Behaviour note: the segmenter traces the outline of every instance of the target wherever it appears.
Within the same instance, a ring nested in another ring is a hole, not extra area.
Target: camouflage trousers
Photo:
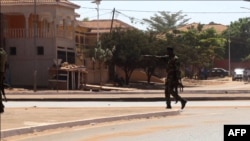
[[[3,96],[4,92],[3,94],[4,91],[3,80],[3,73],[0,72],[0,114],[4,112],[4,107],[3,100]]]
[[[167,106],[167,107],[171,107],[171,95],[173,96],[177,103],[179,101],[184,101],[178,93],[178,92],[177,88],[179,83],[178,79],[170,78],[168,78],[165,83],[165,98]]]

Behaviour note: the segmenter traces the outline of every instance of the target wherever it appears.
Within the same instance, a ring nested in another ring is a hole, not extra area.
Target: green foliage
[[[193,71],[191,72],[197,71],[204,67],[212,67],[215,58],[220,59],[227,58],[229,41],[231,46],[231,54],[232,60],[250,60],[250,22],[249,18],[243,18],[238,21],[232,22],[228,30],[227,30],[222,34],[217,33],[215,29],[211,28],[204,30],[204,25],[200,24],[196,27],[191,27],[186,31],[180,31],[176,29],[185,24],[190,19],[185,19],[185,15],[180,11],[174,14],[162,11],[149,19],[144,19],[144,21],[149,22],[150,27],[146,33],[138,30],[130,30],[124,31],[123,29],[119,28],[114,29],[112,33],[102,34],[101,39],[102,43],[102,47],[98,47],[92,52],[95,52],[95,59],[99,60],[99,61],[111,64],[116,65],[123,69],[125,76],[125,82],[128,84],[133,71],[138,68],[143,68],[147,74],[148,78],[148,83],[150,83],[150,79],[156,68],[165,68],[167,63],[163,61],[159,61],[159,59],[143,57],[144,55],[161,56],[166,55],[166,47],[174,47],[176,55],[179,57],[183,70],[188,67]],[[162,33],[166,34],[164,39]]]
[[[230,40],[230,48],[231,56],[230,56],[232,61],[240,61],[242,60],[250,54],[250,19],[248,18],[240,18],[239,20],[231,23],[229,27],[223,34],[224,37],[228,39],[230,38],[227,43],[228,45]],[[226,53],[225,57],[229,57],[227,55]],[[227,46],[227,52],[229,48]]]
[[[112,52],[113,51],[108,48],[104,49],[103,49],[101,45],[101,42],[99,42],[97,46],[94,50],[94,57],[92,59],[93,61],[97,61],[96,60],[100,62],[101,63],[105,63],[111,59],[113,54]]]
[[[92,50],[93,55],[92,60],[93,61],[95,62],[98,61],[100,69],[100,85],[102,85],[102,68],[104,63],[106,63],[112,59],[113,54],[112,50],[108,49],[110,48],[104,48],[106,49],[102,48],[102,46],[101,41],[99,41],[96,48],[93,49],[95,50]]]
[[[95,48],[95,54],[94,58],[101,62],[106,62],[111,59],[113,54],[111,50],[107,48],[105,49],[104,50],[101,46],[101,44],[100,42],[97,48]]]
[[[85,21],[89,21],[89,19],[90,18],[86,17],[85,18],[84,17],[82,21],[87,22]]]
[[[176,13],[172,14],[169,12],[164,11],[160,11],[159,14],[160,15],[156,14],[152,17],[149,18],[151,19],[142,19],[150,25],[148,29],[149,31],[153,31],[165,33],[170,32],[168,31],[173,30],[180,26],[185,25],[189,20],[190,19],[185,19],[186,15],[183,15],[182,11],[180,11]]]
[[[104,47],[111,47],[109,46],[115,47],[113,54],[112,60],[112,63],[118,66],[124,70],[125,76],[125,83],[128,84],[133,71],[140,65],[140,62],[143,50],[148,46],[148,42],[146,39],[146,35],[144,32],[137,30],[131,30],[123,31],[120,29],[116,29],[110,35],[106,34],[101,38],[105,41],[102,42],[105,43]]]
[[[250,53],[249,55],[242,59],[242,61],[250,61]]]
[[[167,41],[169,45],[174,47],[176,51],[176,53],[179,57],[182,64],[183,69],[188,67],[188,68],[192,69],[193,72],[198,72],[199,69],[203,67],[209,67],[213,65],[214,58],[221,58],[222,55],[224,55],[225,48],[224,48],[226,41],[221,35],[220,35],[212,28],[204,30],[202,25],[200,24],[196,27],[192,27],[190,28],[186,31],[181,31],[177,33],[179,34],[171,33],[166,34]]]
[[[148,35],[147,37],[149,45],[147,47],[143,54],[145,55],[154,56],[161,55],[165,55],[166,53],[166,41],[158,39],[157,38],[155,34],[151,32],[145,33]],[[166,62],[162,61],[161,60],[154,57],[146,57],[144,56],[141,61],[141,68],[143,68],[146,73],[147,77],[147,82],[150,83],[150,80],[151,78],[154,74],[156,68],[166,68]]]

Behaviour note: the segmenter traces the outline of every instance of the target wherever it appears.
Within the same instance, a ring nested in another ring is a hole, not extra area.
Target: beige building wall
[[[4,31],[4,40],[5,44],[4,47],[8,54],[8,63],[10,67],[8,76],[11,81],[11,84],[17,86],[33,86],[34,82],[36,83],[38,87],[48,87],[48,68],[54,64],[54,60],[61,58],[65,61],[75,61],[75,43],[74,39],[75,17],[75,9],[80,7],[66,0],[62,0],[57,2],[53,0],[38,0],[35,8],[34,1],[29,0],[19,1],[15,1],[1,0],[1,12],[3,13]],[[69,58],[73,55],[74,55],[74,59]]]
[[[77,15],[74,10],[81,7],[66,0],[54,1],[56,0],[39,0],[35,6],[33,0],[13,1],[5,0],[1,0],[1,12],[3,13],[4,25],[4,47],[8,54],[9,54],[8,61],[10,68],[8,78],[11,82],[12,85],[19,86],[33,86],[34,82],[36,82],[37,86],[46,87],[48,86],[48,68],[54,65],[54,60],[61,59],[66,62],[73,63],[85,66],[88,72],[87,79],[87,83],[96,84],[109,82],[108,67],[104,64],[100,68],[99,61],[93,62],[91,56],[86,52],[96,47],[97,32],[97,22],[101,22],[99,30],[100,35],[105,32],[110,32],[111,20],[101,20],[84,23],[84,22],[78,25],[75,19]],[[118,20],[114,20],[113,27],[121,27],[125,29],[135,28]]]

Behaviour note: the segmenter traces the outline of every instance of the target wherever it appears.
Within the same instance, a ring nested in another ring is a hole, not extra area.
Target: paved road
[[[98,102],[93,101],[91,102],[9,102],[5,103],[6,107],[11,108],[29,108],[33,107],[42,108],[99,108],[97,107],[103,108],[108,107],[106,108],[115,107],[165,107],[165,103],[164,101],[150,102],[119,102],[107,101],[103,102],[97,101]],[[187,106],[187,107],[200,106],[214,106],[218,107],[225,106],[250,106],[250,102],[249,100],[245,100],[237,101],[238,100],[232,101],[227,101],[223,100],[225,101],[188,101]],[[180,107],[180,103],[174,104],[176,103],[172,102],[173,107],[177,107],[176,108]]]
[[[200,105],[188,107],[188,108],[182,111],[180,115],[176,116],[170,116],[164,117],[152,118],[133,120],[126,120],[113,122],[108,124],[102,123],[93,124],[85,126],[81,126],[70,128],[65,128],[49,131],[45,131],[41,133],[34,133],[34,134],[18,136],[6,139],[5,141],[42,141],[46,140],[55,141],[129,141],[136,141],[140,140],[151,141],[165,141],[169,139],[172,141],[217,141],[223,141],[223,128],[225,124],[234,124],[249,125],[250,113],[249,115],[250,106],[240,106],[234,103],[234,106],[209,107]],[[211,105],[221,105],[217,102],[211,102],[210,106]],[[230,101],[222,103],[230,103]]]
[[[126,89],[122,88],[122,90],[102,91],[98,92],[72,91],[58,91],[49,90],[39,91],[35,93],[32,91],[23,90],[19,91],[13,90],[6,91],[9,101],[5,104],[6,106],[5,113],[1,115],[2,137],[12,136],[18,134],[31,133],[35,131],[42,131],[48,129],[54,129],[60,127],[65,127],[79,125],[79,124],[84,125],[94,122],[105,122],[115,120],[142,118],[142,117],[146,118],[152,116],[161,116],[176,115],[180,114],[180,104],[173,105],[174,110],[166,110],[165,108],[163,90],[144,90]],[[249,85],[239,82],[231,82],[223,85],[213,86],[201,86],[194,89],[193,87],[187,88],[185,90],[181,95],[189,100],[186,108],[200,105],[201,106],[218,106],[216,107],[225,106],[249,106],[250,102],[244,100],[250,100],[250,90]],[[212,103],[206,100],[217,100]],[[204,100],[200,104],[198,100]],[[119,102],[121,101],[130,101],[130,102]],[[234,100],[226,102],[225,100]],[[48,101],[46,102],[37,102],[39,101]],[[243,100],[238,102],[236,100]],[[139,102],[137,101],[146,101],[144,102]],[[152,102],[145,102],[147,101],[154,101]],[[132,100],[137,102],[131,102]],[[60,102],[54,102],[56,101],[62,101]]]
[[[90,124],[94,122],[103,122],[121,120],[126,119],[147,118],[152,116],[157,117],[176,115],[180,115],[180,104],[173,104],[173,110],[166,110],[164,102],[109,102],[54,102],[10,102],[6,103],[7,108],[5,113],[1,115],[2,137],[6,137],[21,134],[34,132],[34,130],[38,131],[42,131],[48,129],[55,129],[61,127],[65,127],[79,125],[86,125]],[[221,107],[225,106],[234,108],[239,106],[244,107],[250,107],[250,101],[237,101],[233,101],[189,101],[184,111],[194,107]]]

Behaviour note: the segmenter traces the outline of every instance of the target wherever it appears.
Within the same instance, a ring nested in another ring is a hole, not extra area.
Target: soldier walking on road
[[[148,55],[144,55],[144,57],[152,57],[160,59],[167,63],[167,70],[166,68],[167,75],[165,81],[165,93],[166,107],[167,109],[171,109],[171,95],[175,98],[176,104],[179,100],[181,103],[181,109],[184,109],[187,102],[185,99],[181,98],[181,97],[178,93],[178,87],[181,87],[181,89],[183,88],[182,81],[181,83],[181,78],[180,63],[178,58],[174,53],[173,48],[168,47],[167,50],[167,55],[162,56]]]
[[[180,63],[178,58],[174,53],[173,48],[168,47],[167,50],[168,59],[167,64],[167,73],[165,85],[165,97],[166,101],[167,109],[171,109],[171,101],[170,96],[172,95],[178,103],[179,100],[181,103],[181,109],[184,109],[187,102],[186,100],[181,97],[178,93],[178,91],[174,88],[179,85],[181,78],[180,67]]]
[[[4,87],[4,77],[5,67],[6,63],[7,55],[4,49],[2,48],[0,48],[0,114],[4,112],[4,108],[3,99],[5,99],[5,102],[7,100],[5,96]]]

